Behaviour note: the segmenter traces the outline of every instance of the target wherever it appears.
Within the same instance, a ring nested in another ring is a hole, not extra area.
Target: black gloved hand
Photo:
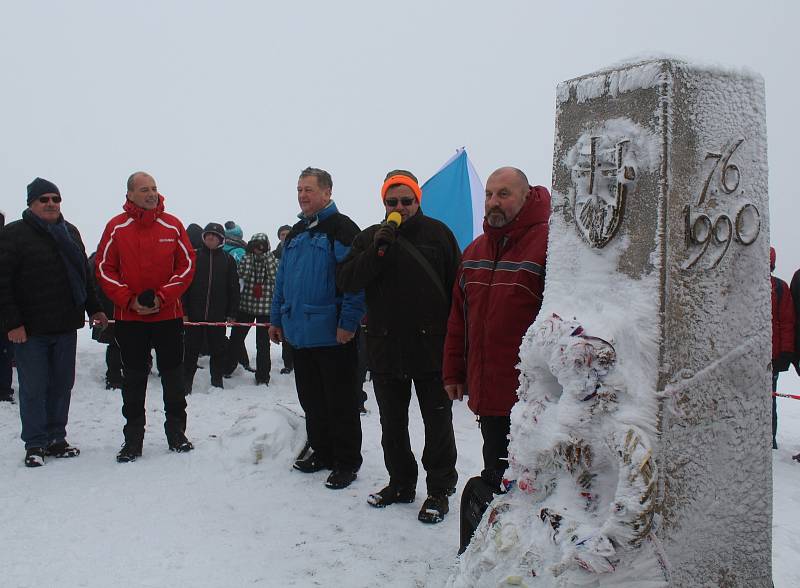
[[[394,243],[396,238],[396,229],[392,224],[384,223],[376,232],[374,236],[374,243],[377,249],[385,249]]]
[[[155,306],[155,293],[153,289],[148,289],[138,295],[137,300],[139,304],[145,307],[152,308]]]
[[[782,372],[787,371],[794,358],[794,354],[789,352],[781,352],[778,357],[773,360],[773,371]]]

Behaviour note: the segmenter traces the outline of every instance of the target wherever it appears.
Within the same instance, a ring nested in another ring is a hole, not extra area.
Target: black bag
[[[458,554],[461,555],[467,548],[477,527],[481,520],[484,513],[494,498],[494,493],[479,475],[468,480],[462,493],[460,511],[460,546]]]

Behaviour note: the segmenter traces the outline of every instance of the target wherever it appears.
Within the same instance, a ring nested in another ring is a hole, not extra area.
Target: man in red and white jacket
[[[524,173],[516,168],[505,167],[497,170],[488,177],[486,189],[484,232],[465,249],[455,284],[444,349],[443,380],[450,399],[461,400],[467,391],[469,408],[478,416],[483,439],[484,468],[480,477],[495,490],[499,487],[507,462],[511,409],[517,400],[519,349],[523,336],[538,314],[542,301],[550,209],[550,193],[542,186],[531,187]]]
[[[195,254],[183,224],[175,217],[164,211],[164,198],[158,192],[154,178],[145,172],[136,172],[129,177],[124,212],[111,219],[107,224],[97,250],[96,263],[97,282],[114,304],[115,332],[124,367],[124,381],[122,389],[125,443],[117,456],[117,462],[130,462],[141,456],[145,425],[145,398],[151,349],[155,350],[158,368],[161,377],[166,420],[164,426],[170,451],[188,452],[194,448],[185,436],[186,414],[183,373],[183,313],[181,297],[191,283],[195,270]]]

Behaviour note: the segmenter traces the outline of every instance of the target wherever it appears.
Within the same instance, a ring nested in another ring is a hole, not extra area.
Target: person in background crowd
[[[335,271],[337,263],[344,259],[359,229],[351,219],[340,213],[332,199],[332,179],[328,172],[313,167],[301,171],[297,186],[300,220],[287,236],[277,275],[271,310],[270,339],[277,344],[288,339],[294,350],[295,379],[298,397],[306,415],[306,429],[312,454],[298,458],[293,468],[306,473],[333,468],[325,483],[331,489],[347,488],[355,479],[362,462],[361,447],[362,436],[358,394],[357,351],[353,338],[364,313],[364,292],[342,293],[336,288]]]
[[[778,379],[781,372],[787,371],[795,357],[795,309],[791,290],[786,282],[771,274],[772,339],[772,391],[776,393]],[[772,396],[772,449],[778,449],[776,438],[778,420],[776,396]],[[770,272],[775,271],[776,253],[774,247],[770,247]]]
[[[287,225],[282,225],[278,230],[277,234],[279,242],[273,252],[274,257],[278,260],[280,260],[283,250],[284,243],[286,238],[291,230],[291,226]]]
[[[122,371],[122,359],[118,344],[116,342],[114,324],[109,324],[105,329],[96,326],[92,328],[92,339],[106,345],[105,360],[106,364],[105,385],[106,390],[115,389],[121,389],[123,380]],[[90,276],[94,284],[98,299],[104,312],[108,316],[113,316],[114,305],[99,286],[96,281],[95,272],[90,270]],[[96,252],[89,257],[89,266],[92,270],[95,266]]]
[[[8,402],[13,403],[12,372],[12,356],[13,354],[11,342],[5,337],[0,337],[0,402]],[[0,210],[0,231],[5,225],[5,213]]]
[[[185,435],[187,417],[183,369],[183,313],[181,297],[191,283],[195,270],[195,254],[182,223],[164,210],[164,198],[158,191],[154,177],[144,172],[134,172],[128,179],[124,212],[114,217],[107,223],[97,250],[96,273],[98,282],[114,304],[115,328],[124,366],[124,380],[122,390],[124,425],[124,443],[116,458],[119,463],[131,462],[141,455],[146,424],[145,403],[150,353],[154,348],[162,385],[165,416],[164,427],[169,450],[179,452],[191,451],[194,447]]]
[[[247,243],[243,239],[243,232],[240,226],[233,221],[227,221],[224,226],[225,230],[225,236],[224,251],[231,255],[237,263],[239,262],[246,252]]]
[[[190,241],[194,250],[200,249],[203,245],[203,228],[195,223],[191,223],[186,227],[186,231]]]
[[[283,368],[281,368],[280,373],[285,375],[290,374],[293,370],[293,364],[292,349],[291,345],[288,341],[284,341],[281,345],[281,352],[283,364]],[[276,259],[280,260],[282,253],[285,240],[291,229],[290,225],[283,225],[278,230],[278,234],[279,242],[273,253]]]
[[[65,458],[79,456],[80,450],[66,441],[66,430],[72,389],[75,379],[77,330],[84,326],[84,311],[90,316],[92,322],[105,326],[109,322],[98,302],[91,279],[84,246],[77,228],[65,220],[61,213],[62,198],[56,184],[41,178],[37,178],[27,186],[27,208],[22,215],[22,219],[11,223],[0,232],[0,315],[3,333],[14,346],[19,382],[19,400],[22,429],[21,437],[26,449],[24,464],[30,468],[44,465],[46,456]]]
[[[242,323],[268,323],[270,306],[272,301],[277,270],[277,263],[274,256],[270,253],[270,245],[267,235],[263,233],[255,233],[248,243],[247,251],[240,261],[239,271],[242,288],[236,321]],[[256,364],[255,381],[257,385],[269,385],[271,365],[269,336],[267,327],[256,327]],[[245,346],[245,339],[250,329],[250,326],[234,326],[231,331],[228,365],[235,369],[237,358],[247,354]]]
[[[468,389],[469,407],[478,417],[483,440],[483,470],[479,479],[495,493],[500,491],[502,478],[507,467],[511,409],[517,400],[519,349],[522,337],[539,312],[543,294],[550,208],[550,195],[546,188],[539,186],[531,187],[524,173],[517,168],[503,167],[492,173],[486,182],[484,231],[465,249],[453,292],[453,302],[448,322],[445,344],[443,372],[445,387],[451,399],[461,400]],[[462,535],[462,550],[472,536]],[[462,507],[466,496],[462,494]]]
[[[401,218],[399,225],[385,220],[364,230],[355,239],[348,255],[337,270],[337,283],[344,292],[365,291],[368,317],[366,335],[369,360],[376,400],[380,411],[384,460],[389,476],[389,485],[368,497],[368,503],[375,507],[414,502],[419,468],[411,448],[408,429],[408,414],[413,382],[425,430],[425,443],[422,460],[426,473],[427,496],[417,518],[423,523],[440,523],[449,511],[449,496],[455,492],[457,452],[452,421],[452,403],[443,386],[441,373],[444,339],[450,308],[452,291],[461,256],[456,238],[445,224],[423,214],[420,206],[422,193],[415,176],[406,170],[394,170],[387,174],[381,189],[384,218],[397,213]]]
[[[224,232],[222,225],[215,223],[208,223],[202,234],[203,246],[195,251],[196,261],[196,270],[191,284],[183,296],[183,309],[189,322],[219,322],[232,321],[239,303],[239,277],[235,260],[223,250]],[[186,327],[185,334],[186,356],[184,362],[184,378],[186,394],[191,394],[198,361],[203,341],[207,341],[210,358],[210,378],[212,387],[223,388],[223,375],[225,370],[227,347],[225,326],[194,325]]]

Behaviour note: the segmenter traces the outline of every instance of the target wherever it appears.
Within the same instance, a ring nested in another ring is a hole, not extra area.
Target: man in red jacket
[[[787,371],[794,357],[795,345],[795,311],[791,291],[786,282],[771,275],[772,333],[772,391],[776,392],[779,373]],[[777,418],[776,399],[773,395],[772,402],[772,417],[773,449],[777,449],[776,435],[777,429]],[[775,270],[776,252],[774,248],[770,246],[770,268],[771,272]]]
[[[153,177],[143,172],[136,172],[129,177],[124,212],[111,219],[107,224],[97,250],[96,263],[97,281],[114,304],[115,332],[124,367],[124,381],[122,389],[125,442],[117,457],[118,462],[130,462],[141,456],[145,425],[145,398],[151,349],[155,349],[162,385],[166,420],[164,426],[170,451],[188,452],[194,448],[185,436],[186,418],[183,371],[183,313],[181,297],[191,283],[195,270],[195,255],[184,226],[178,219],[164,211],[164,198],[159,194]]]
[[[550,195],[546,188],[539,186],[531,187],[524,173],[515,168],[504,167],[489,175],[486,186],[484,232],[465,249],[453,291],[453,298],[445,343],[443,378],[449,398],[461,400],[468,391],[470,409],[478,416],[483,439],[484,469],[480,476],[491,487],[497,491],[508,464],[507,456],[511,409],[517,400],[519,348],[523,336],[538,314],[542,300],[550,208]]]

